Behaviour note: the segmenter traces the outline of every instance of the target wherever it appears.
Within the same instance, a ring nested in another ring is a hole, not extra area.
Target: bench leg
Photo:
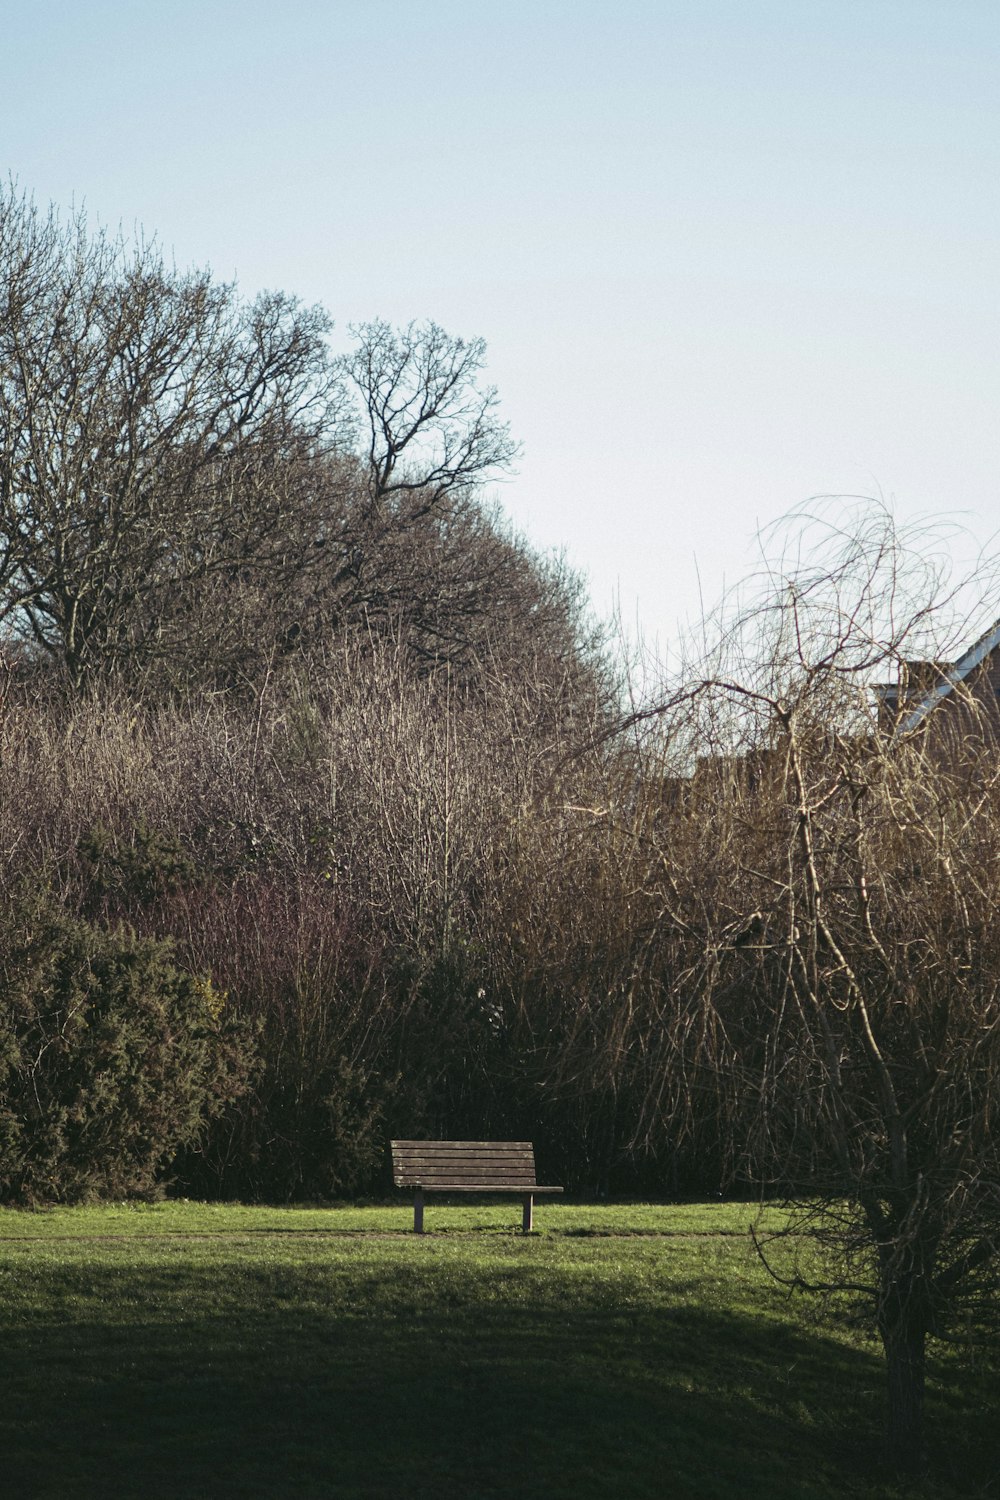
[[[523,1206],[522,1229],[525,1234],[531,1233],[533,1229],[533,1194],[525,1194],[523,1201]]]
[[[424,1233],[423,1226],[424,1199],[422,1190],[417,1189],[415,1193],[414,1204],[414,1233],[420,1234]]]

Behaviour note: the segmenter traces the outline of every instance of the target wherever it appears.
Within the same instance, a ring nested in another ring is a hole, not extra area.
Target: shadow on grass
[[[985,1493],[985,1460],[962,1434],[953,1434],[952,1473],[929,1488],[898,1491],[876,1479],[882,1371],[876,1356],[777,1320],[623,1299],[611,1277],[577,1295],[553,1274],[545,1279],[526,1266],[468,1271],[423,1264],[254,1267],[245,1263],[98,1270],[79,1264],[57,1270],[45,1312],[30,1326],[9,1306],[3,1321],[2,1494],[24,1500],[142,1497],[146,1500],[303,1496],[358,1500],[406,1497],[636,1497],[820,1496]]]

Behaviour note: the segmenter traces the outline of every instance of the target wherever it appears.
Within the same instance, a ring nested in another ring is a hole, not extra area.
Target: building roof
[[[931,711],[937,706],[1000,646],[1000,620],[998,620],[953,664],[944,669],[940,680],[922,695],[914,707],[910,709],[897,727],[896,734],[904,734],[916,728]]]

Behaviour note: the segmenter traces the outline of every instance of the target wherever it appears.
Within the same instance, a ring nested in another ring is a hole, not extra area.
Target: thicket
[[[175,963],[189,974],[209,974],[229,1013],[246,1024],[258,1060],[251,1082],[171,1165],[171,1174],[191,1191],[284,1199],[381,1187],[387,1134],[536,1135],[575,1185],[608,1190],[630,1166],[633,1122],[611,1079],[568,1090],[551,1067],[567,1022],[552,1009],[551,991],[582,973],[607,931],[595,927],[578,953],[579,925],[611,900],[610,884],[575,889],[576,920],[558,940],[537,916],[538,890],[560,904],[581,877],[580,854],[596,876],[602,854],[589,832],[598,825],[599,759],[565,768],[578,742],[553,720],[548,685],[496,681],[488,694],[456,689],[447,674],[420,673],[398,645],[363,645],[332,655],[322,702],[300,684],[273,682],[250,703],[228,695],[153,706],[125,698],[43,703],[11,693],[0,728],[0,833],[8,880],[45,882],[59,908],[96,930],[172,942]]]

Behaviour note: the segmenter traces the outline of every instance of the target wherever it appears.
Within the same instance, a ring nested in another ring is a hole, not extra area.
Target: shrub
[[[245,1087],[252,1051],[248,1029],[225,1018],[225,999],[207,980],[176,967],[170,944],[137,938],[127,927],[111,931],[65,916],[46,901],[18,902],[0,940],[0,1199],[21,1202],[68,1201],[107,1196],[151,1195],[179,1147],[196,1143],[205,1122]]]

